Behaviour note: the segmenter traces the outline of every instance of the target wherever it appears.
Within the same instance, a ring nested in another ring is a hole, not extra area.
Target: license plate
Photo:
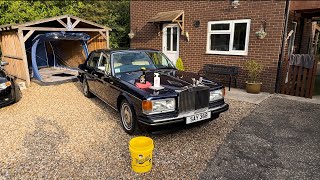
[[[203,113],[198,113],[188,117],[186,117],[186,124],[188,124],[200,121],[207,119],[209,119],[211,117],[211,113],[209,112],[201,112]]]

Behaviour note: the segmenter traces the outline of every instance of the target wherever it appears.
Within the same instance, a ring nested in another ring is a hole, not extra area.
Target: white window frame
[[[249,38],[250,34],[250,29],[251,19],[240,19],[242,20],[238,20],[218,21],[210,21],[208,22],[207,35],[207,44],[206,53],[209,54],[213,54],[232,55],[248,55]],[[234,32],[236,22],[237,23],[247,23],[247,27],[245,43],[245,49],[243,50],[233,50]],[[228,34],[230,35],[229,50],[230,51],[223,51],[211,50],[210,47],[211,42],[210,38],[211,34]],[[229,30],[211,30],[211,25],[213,25],[214,24],[229,24]]]

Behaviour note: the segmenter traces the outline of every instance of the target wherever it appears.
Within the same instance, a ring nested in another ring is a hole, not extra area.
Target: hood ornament
[[[192,86],[194,87],[198,86],[203,85],[202,81],[203,83],[203,78],[201,77],[200,76],[199,80],[197,80],[194,78],[192,78],[193,83]]]

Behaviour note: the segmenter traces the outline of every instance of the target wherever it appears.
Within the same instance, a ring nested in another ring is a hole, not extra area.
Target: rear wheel
[[[123,100],[121,103],[120,108],[120,113],[121,123],[123,128],[125,132],[131,135],[133,134],[137,134],[139,131],[139,130],[135,114],[134,115],[134,111],[131,107],[127,100]]]
[[[90,98],[92,97],[92,93],[90,92],[88,83],[86,78],[84,78],[82,84],[84,96]]]

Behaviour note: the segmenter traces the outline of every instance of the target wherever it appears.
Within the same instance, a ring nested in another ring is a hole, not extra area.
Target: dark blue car
[[[21,99],[21,92],[19,86],[15,83],[14,78],[7,75],[3,67],[9,63],[2,61],[1,60],[0,69],[0,108],[7,105],[17,102]]]
[[[121,122],[124,130],[129,134],[133,134],[140,130],[159,130],[165,128],[191,124],[218,118],[220,113],[228,110],[229,106],[224,100],[224,86],[219,83],[205,79],[196,74],[177,70],[170,60],[161,52],[155,50],[98,50],[91,52],[84,64],[79,65],[79,78],[83,88],[84,95],[87,97],[96,96],[120,113]],[[160,80],[160,87],[155,86],[154,79],[159,74]]]

